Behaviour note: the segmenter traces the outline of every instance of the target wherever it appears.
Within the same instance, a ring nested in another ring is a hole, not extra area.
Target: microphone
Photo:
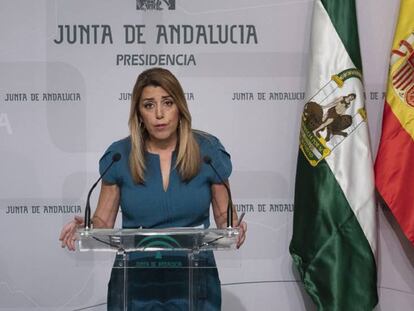
[[[85,209],[85,223],[84,227],[87,231],[91,228],[91,214],[90,201],[90,197],[93,191],[99,182],[107,172],[114,163],[119,161],[121,158],[121,154],[119,153],[115,153],[112,158],[112,161],[100,176],[99,178],[93,185],[89,191],[87,198]]]
[[[227,191],[228,196],[227,217],[227,227],[232,229],[233,225],[233,205],[231,193],[230,189],[223,179],[222,177],[216,169],[212,162],[213,162],[211,158],[211,157],[207,156],[207,155],[203,157],[203,161],[212,168],[215,173],[218,177],[221,182],[225,187]]]

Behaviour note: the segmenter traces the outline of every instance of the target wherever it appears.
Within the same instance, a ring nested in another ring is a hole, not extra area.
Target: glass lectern
[[[138,307],[131,305],[131,290],[128,286],[128,279],[137,275],[149,277],[154,287],[157,282],[163,282],[162,276],[167,274],[171,276],[174,281],[161,292],[151,289],[151,287],[134,289],[135,293],[140,292],[147,296],[161,295],[159,300],[179,290],[185,290],[188,298],[188,310],[197,310],[200,299],[203,294],[203,280],[200,276],[201,272],[216,267],[207,260],[205,255],[213,251],[224,250],[235,250],[239,232],[237,228],[215,229],[180,228],[164,229],[84,229],[78,231],[78,243],[80,251],[101,251],[116,252],[113,274],[115,270],[117,281],[121,290],[117,295],[122,305],[116,307],[120,310],[133,310]]]

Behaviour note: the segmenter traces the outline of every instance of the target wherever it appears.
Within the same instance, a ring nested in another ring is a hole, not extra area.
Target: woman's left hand
[[[236,246],[238,250],[244,242],[246,238],[247,227],[247,223],[243,221],[235,228],[238,228],[239,230],[239,232],[237,244]]]

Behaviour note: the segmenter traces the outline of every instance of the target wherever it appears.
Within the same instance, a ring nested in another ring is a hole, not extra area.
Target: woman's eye
[[[171,100],[168,100],[164,102],[165,105],[170,107],[171,106],[175,103]]]
[[[144,108],[149,109],[150,109],[155,105],[151,102],[146,102],[143,104]]]

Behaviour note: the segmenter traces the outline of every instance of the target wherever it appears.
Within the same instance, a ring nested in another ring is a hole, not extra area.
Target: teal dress
[[[159,156],[147,152],[145,155],[146,167],[144,184],[134,184],[128,163],[131,146],[130,136],[112,144],[107,150],[100,160],[100,172],[102,173],[112,160],[113,154],[121,153],[121,160],[115,163],[103,178],[106,183],[117,184],[120,189],[120,202],[123,228],[150,228],[193,227],[208,228],[210,224],[211,185],[221,183],[220,179],[211,167],[202,161],[199,173],[188,182],[182,181],[175,165],[177,152],[173,152],[171,169],[168,188],[164,191],[163,187]],[[188,269],[173,269],[157,268],[145,269],[128,269],[127,282],[129,309],[134,310],[188,310]],[[196,310],[220,310],[221,304],[220,282],[215,264],[213,252],[201,252],[200,265],[205,268],[197,270],[196,276]],[[230,156],[216,137],[208,134],[195,132],[194,134],[200,148],[201,157],[207,156],[212,159],[212,163],[224,180],[228,179],[232,169]],[[117,255],[111,274],[108,290],[108,310],[122,310],[122,288],[125,277],[122,269],[117,268],[121,263],[121,258]],[[178,252],[162,254],[162,262],[169,262],[178,267],[187,267],[187,254]],[[160,258],[159,254],[143,253],[131,253],[130,258],[130,265],[141,267],[146,266],[146,261]]]

